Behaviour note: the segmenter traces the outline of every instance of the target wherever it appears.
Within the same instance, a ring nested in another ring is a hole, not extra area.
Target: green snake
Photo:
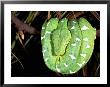
[[[60,20],[56,18],[52,18],[48,21],[43,24],[41,32],[41,40],[42,48],[43,58],[46,65],[50,70],[63,74],[72,74],[77,72],[85,65],[86,65],[90,58],[93,52],[94,46],[94,41],[96,37],[96,29],[92,27],[92,26],[85,18],[81,17],[82,18],[71,20],[66,19],[68,18],[64,18]]]

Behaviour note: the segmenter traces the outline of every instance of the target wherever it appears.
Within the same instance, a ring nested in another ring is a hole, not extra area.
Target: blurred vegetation
[[[57,76],[61,76],[80,77],[84,76],[95,77],[100,76],[100,12],[92,11],[12,11],[11,14],[11,35],[11,75],[14,76],[29,76],[33,77],[38,76],[38,77],[45,76],[49,77],[50,76],[52,77]],[[40,34],[42,26],[45,20],[48,20],[53,17],[58,17],[56,18],[61,19],[65,17],[69,19],[70,20],[82,17],[85,17],[91,24],[91,25],[97,29],[97,38],[96,36],[94,51],[88,63],[78,72],[74,74],[68,75],[63,75],[59,73],[54,72],[48,69],[45,64],[43,60],[41,43],[40,36],[41,38]]]

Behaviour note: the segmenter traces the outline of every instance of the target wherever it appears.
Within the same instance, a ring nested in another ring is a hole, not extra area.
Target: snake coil
[[[42,27],[41,33],[41,37],[42,49],[43,57],[44,61],[48,68],[52,70],[53,71],[58,72],[64,74],[70,74],[78,72],[89,60],[92,54],[94,47],[94,42],[96,35],[96,29],[92,27],[90,23],[84,18],[77,19],[69,21],[67,18],[62,18],[64,19],[59,20],[56,18],[51,18],[49,21],[44,23]]]

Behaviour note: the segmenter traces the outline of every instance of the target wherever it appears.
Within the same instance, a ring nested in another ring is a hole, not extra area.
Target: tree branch
[[[96,36],[99,37],[100,37],[100,30],[97,30],[96,32]]]
[[[27,24],[26,24],[21,21],[16,17],[13,15],[11,15],[11,19],[12,21],[16,26],[18,30],[18,31],[22,31],[27,32],[30,34],[38,34],[39,36],[40,32],[36,30],[36,29],[32,27]]]

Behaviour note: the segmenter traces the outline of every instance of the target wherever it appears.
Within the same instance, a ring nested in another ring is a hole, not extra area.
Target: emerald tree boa
[[[43,24],[41,32],[41,37],[42,49],[43,57],[44,61],[48,68],[52,70],[53,71],[58,72],[62,74],[70,74],[78,72],[84,65],[86,65],[90,58],[92,54],[94,47],[94,42],[96,35],[96,29],[92,27],[92,26],[85,18],[81,18],[72,20],[68,20],[67,18],[62,18],[64,19],[59,20],[56,18],[51,18],[47,23],[47,21]]]

